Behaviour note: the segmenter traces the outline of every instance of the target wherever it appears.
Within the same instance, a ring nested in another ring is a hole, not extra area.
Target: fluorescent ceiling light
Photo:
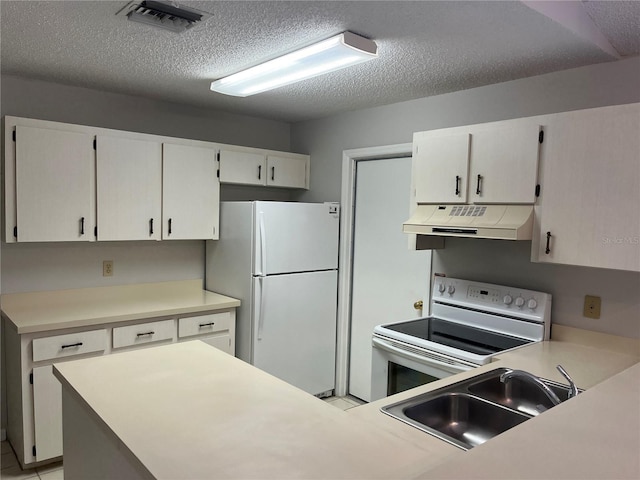
[[[229,76],[212,82],[210,90],[229,95],[244,97],[280,87],[377,58],[377,47],[375,42],[350,32],[344,32],[336,36]]]

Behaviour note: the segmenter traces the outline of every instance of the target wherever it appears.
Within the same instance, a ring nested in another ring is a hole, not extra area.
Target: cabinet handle
[[[154,334],[156,332],[152,331],[150,331],[148,332],[139,333],[135,336],[139,337],[146,336],[150,336]]]
[[[477,177],[477,185],[476,194],[479,195],[481,194],[481,182],[483,178],[482,175],[478,174]]]
[[[85,217],[81,217],[80,224],[80,235],[84,235],[85,233],[85,227],[84,229],[85,223]]]
[[[149,235],[153,235],[154,231],[153,230],[153,218],[151,218],[149,222]]]
[[[551,236],[552,238],[551,232],[548,231],[546,234],[546,245],[545,254],[550,254],[550,242]]]
[[[171,235],[172,231],[172,220],[170,217],[168,220],[168,234]]]
[[[260,181],[261,177],[261,173],[262,167],[260,164],[258,167],[258,178]]]
[[[215,325],[215,322],[210,322],[208,323],[203,323],[199,324],[200,329],[201,328],[209,326],[211,326]]]
[[[77,343],[66,345],[62,345],[61,348],[64,349],[69,348],[78,347],[83,345],[83,342],[77,342]]]
[[[274,181],[275,179],[275,167],[272,167],[271,176],[271,180]]]
[[[460,192],[459,186],[460,178],[457,174],[456,176],[455,191],[455,195],[458,196],[459,196]]]

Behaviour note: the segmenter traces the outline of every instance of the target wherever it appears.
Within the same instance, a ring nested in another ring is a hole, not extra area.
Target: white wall
[[[292,148],[311,154],[311,190],[297,197],[304,201],[340,201],[342,151],[348,149],[412,142],[412,132],[455,126],[640,101],[640,57],[574,69],[380,107],[345,113],[322,119],[292,125]],[[433,253],[433,271],[461,277],[507,284],[546,291],[553,294],[553,321],[557,323],[632,337],[640,337],[640,274],[573,267],[533,264],[529,262],[530,243],[491,242],[458,240],[447,242],[447,248]],[[600,295],[603,302],[601,319],[593,322],[582,317],[582,299],[585,294]]]
[[[290,125],[284,122],[222,112],[139,97],[106,92],[7,75],[2,75],[0,85],[0,102],[1,114],[55,121],[184,138],[287,151],[290,147]]]

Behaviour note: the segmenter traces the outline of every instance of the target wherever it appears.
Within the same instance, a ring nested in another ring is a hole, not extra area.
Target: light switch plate
[[[601,297],[597,296],[585,295],[583,314],[584,317],[595,319],[599,319],[601,312]]]

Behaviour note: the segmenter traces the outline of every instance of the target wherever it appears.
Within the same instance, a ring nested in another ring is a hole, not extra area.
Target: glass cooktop
[[[529,340],[513,337],[499,333],[476,328],[436,318],[430,317],[400,323],[383,325],[383,328],[421,339],[434,342],[454,348],[481,355],[489,355],[530,343]]]

